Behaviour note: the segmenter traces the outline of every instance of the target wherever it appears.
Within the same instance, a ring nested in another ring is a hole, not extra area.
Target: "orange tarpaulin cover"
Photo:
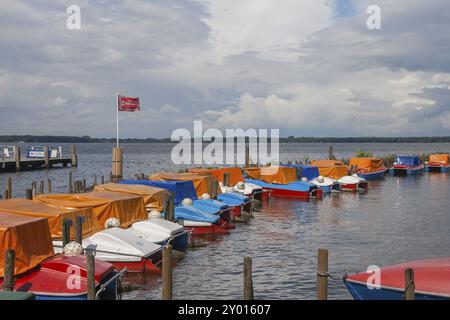
[[[162,211],[167,201],[169,196],[169,192],[167,190],[150,186],[142,185],[121,184],[113,183],[107,183],[105,184],[94,187],[94,192],[100,192],[104,191],[119,192],[131,194],[138,195],[142,197],[147,208],[151,210],[155,210]]]
[[[356,166],[358,171],[371,172],[377,171],[378,170],[383,167],[383,163],[381,159],[377,158],[352,158],[349,163],[349,167]]]
[[[0,277],[4,276],[5,255],[7,250],[13,249],[15,252],[14,275],[19,275],[37,266],[44,260],[54,255],[54,251],[47,219],[24,216],[8,213],[0,212]]]
[[[84,217],[82,225],[83,238],[88,237],[101,230],[101,228],[91,208],[69,209],[53,207],[39,202],[20,198],[16,198],[2,201],[0,201],[0,210],[2,211],[20,215],[32,216],[33,217],[47,218],[52,238],[55,239],[62,239],[62,223],[64,219],[74,220],[78,216]],[[74,232],[71,232],[71,234],[74,240]]]
[[[189,169],[189,172],[193,173],[202,174],[209,174],[214,176],[218,179],[217,180],[223,183],[224,173],[228,173],[230,177],[230,185],[233,186],[237,184],[239,182],[243,182],[244,180],[241,169],[237,167],[223,167],[225,168],[209,169],[199,168],[195,168]]]
[[[348,168],[344,165],[342,161],[334,160],[319,160],[315,161],[312,161],[311,165],[316,166],[318,167],[320,176],[329,177],[335,179],[340,179],[340,178],[348,175]]]
[[[149,180],[173,180],[192,181],[196,190],[197,196],[200,197],[205,193],[212,195],[213,191],[213,185],[218,183],[217,178],[213,176],[209,175],[204,175],[193,173],[169,173],[164,172],[160,173],[156,173],[149,176]],[[220,188],[216,188],[216,192],[220,193]]]
[[[248,175],[251,179],[261,180],[267,183],[286,184],[296,181],[296,168],[286,167],[270,166],[265,167],[253,168],[245,168]]]
[[[116,192],[89,192],[91,193],[75,194],[46,194],[37,196],[35,200],[54,206],[66,208],[85,208],[92,207],[94,214],[102,228],[108,218],[117,218],[121,223],[121,228],[126,228],[135,222],[148,219],[143,199],[139,196]]]
[[[431,154],[429,157],[429,162],[432,163],[439,164],[447,166],[450,164],[450,155],[448,154]]]

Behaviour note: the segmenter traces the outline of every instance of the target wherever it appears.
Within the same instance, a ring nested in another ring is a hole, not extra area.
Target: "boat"
[[[175,206],[174,211],[174,217],[187,231],[191,232],[193,236],[203,236],[210,235],[229,234],[226,223],[221,220],[219,215],[209,214],[198,209],[193,206],[193,201],[198,199],[193,182],[189,180],[184,181],[168,180],[170,181],[160,180],[121,180],[118,184],[142,185],[155,187],[165,189],[174,195],[174,202]],[[183,200],[188,199],[192,201],[191,205],[183,205]]]
[[[142,238],[156,243],[162,245],[170,244],[174,250],[183,251],[187,250],[188,244],[188,234],[181,225],[161,218],[160,214],[164,209],[167,203],[169,196],[169,192],[165,189],[150,186],[133,184],[106,183],[101,185],[95,186],[93,192],[119,192],[137,195],[143,198],[149,219],[142,221],[145,223],[137,223],[133,224],[133,230]],[[154,215],[160,213],[156,216]]]
[[[323,193],[339,192],[341,191],[341,187],[338,181],[334,179],[327,177],[320,176],[318,167],[316,166],[301,164],[288,164],[282,166],[292,167],[297,170],[297,179],[306,182],[308,181],[316,186],[321,189]]]
[[[450,172],[450,155],[448,154],[431,154],[427,162],[425,162],[425,172],[438,172],[443,173]]]
[[[344,282],[347,288],[354,299],[361,300],[401,300],[404,298],[405,286],[405,269],[411,268],[414,272],[415,296],[416,300],[435,300],[450,299],[450,258],[436,258],[406,262],[381,268],[376,275],[374,272],[362,272],[344,276]],[[373,288],[375,284],[373,280],[379,278],[378,288]]]
[[[95,249],[98,258],[112,263],[119,268],[127,267],[130,272],[143,272],[161,274],[160,264],[162,260],[162,246],[140,236],[140,225],[146,227],[147,214],[141,197],[113,192],[91,192],[80,194],[44,194],[36,196],[33,201],[42,203],[60,209],[91,209],[96,221],[103,230],[83,239],[83,247],[90,249]],[[54,246],[62,249],[62,241]],[[160,240],[157,233],[151,240]],[[150,234],[153,232],[148,228]]]
[[[6,250],[15,250],[14,273],[15,281],[13,291],[33,293],[36,300],[87,300],[87,260],[85,256],[79,255],[70,256],[54,253],[49,226],[46,218],[38,218],[0,212],[0,239],[6,240],[0,242],[0,287],[4,284],[4,270]],[[96,297],[100,299],[117,299],[118,279],[125,271],[117,272],[112,264],[95,260],[95,275]],[[77,283],[72,282],[75,273],[79,276]]]
[[[348,175],[348,169],[342,161],[334,160],[316,160],[312,161],[311,165],[319,167],[318,168],[321,176],[337,180],[340,185],[341,191],[368,191],[368,186],[367,181],[356,174],[354,174],[351,176]]]
[[[359,177],[363,178],[368,181],[380,179],[384,179],[387,169],[383,164],[382,160],[378,158],[364,158],[358,157],[360,158],[351,158],[349,163],[349,167],[352,172],[356,173]]]
[[[254,167],[246,168],[245,170],[248,177],[245,181],[246,182],[258,185],[265,190],[270,192],[271,197],[295,198],[299,199],[322,198],[322,191],[318,187],[311,183],[302,181],[297,181],[296,176],[296,169],[282,166],[268,166],[266,167]]]
[[[397,156],[395,161],[392,166],[389,170],[389,174],[394,176],[409,175],[414,175],[421,174],[424,170],[424,166],[421,162],[418,156]]]
[[[269,197],[269,193],[264,191],[260,186],[253,184],[244,182],[244,177],[242,173],[242,169],[238,167],[224,167],[220,168],[211,169],[199,168],[192,168],[188,171],[192,173],[203,174],[210,174],[214,176],[218,179],[222,193],[228,192],[230,186],[234,191],[244,195],[248,197],[252,200],[256,200],[261,202]],[[229,186],[224,186],[224,177],[225,173],[229,174]]]
[[[217,195],[221,193],[218,182],[217,177],[207,174],[183,173],[169,173],[164,172],[160,173],[155,173],[150,176],[148,180],[171,181],[190,181],[193,183],[197,196],[196,198],[192,198],[194,207],[196,207],[202,210],[199,206],[203,200],[207,200],[211,202],[211,199],[217,199]],[[223,204],[215,203],[218,207],[222,207],[219,213],[221,217],[221,225],[229,229],[231,229],[235,226],[226,224],[231,224],[231,212],[232,208],[224,207]]]

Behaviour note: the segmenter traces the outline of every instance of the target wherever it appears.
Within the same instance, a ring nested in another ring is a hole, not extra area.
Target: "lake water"
[[[386,265],[408,260],[450,255],[450,242],[447,237],[450,226],[450,178],[448,174],[424,174],[416,177],[388,177],[384,180],[370,183],[370,190],[364,194],[344,193],[325,197],[321,200],[306,202],[274,198],[258,212],[248,225],[238,225],[231,234],[210,242],[207,246],[188,251],[174,269],[174,299],[240,299],[242,295],[242,258],[250,255],[253,259],[253,280],[256,299],[315,299],[315,273],[317,248],[322,247],[329,249],[329,271],[335,278],[341,278],[344,273],[364,270],[370,265]],[[107,177],[111,169],[111,144],[78,144],[79,167],[5,174],[0,174],[0,191],[4,190],[7,176],[13,176],[13,196],[23,196],[25,189],[30,187],[32,181],[51,179],[54,192],[66,192],[68,172],[73,171],[74,179],[87,179],[90,185],[94,175]],[[174,171],[181,168],[170,163],[171,144],[128,144],[124,146],[124,178],[131,178],[138,172]],[[333,144],[336,158],[352,157],[358,148],[373,151],[375,155],[420,153],[450,151],[450,144]],[[328,144],[280,144],[280,157],[282,161],[295,160],[325,158],[328,152]],[[135,276],[126,280],[136,283],[137,289],[124,295],[124,299],[159,299],[161,295],[161,279],[157,277]],[[329,299],[346,299],[350,298],[341,280],[330,279]],[[63,150],[70,151],[70,145],[63,145]]]

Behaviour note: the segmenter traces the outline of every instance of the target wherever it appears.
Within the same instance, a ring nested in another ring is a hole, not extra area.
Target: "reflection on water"
[[[339,278],[346,271],[353,272],[363,270],[371,264],[386,265],[408,260],[450,255],[450,243],[447,238],[450,227],[450,178],[448,174],[433,173],[409,177],[387,177],[383,180],[370,182],[368,193],[345,193],[325,196],[322,200],[300,201],[274,198],[263,207],[248,224],[238,224],[229,236],[220,236],[206,245],[189,251],[178,262],[174,270],[174,297],[178,299],[240,299],[242,295],[242,263],[245,256],[253,257],[255,297],[259,299],[315,299],[316,259],[317,247],[329,248],[329,271]],[[73,170],[75,179],[90,178],[94,175],[109,175],[111,145],[79,145],[79,168],[18,173],[13,175],[14,193],[19,196],[31,182],[52,178],[54,191],[66,193],[68,171]],[[125,145],[125,177],[133,177],[134,173],[180,169],[170,164],[170,145]],[[125,280],[137,284],[135,291],[124,294],[125,299],[161,299],[161,277],[132,275]],[[298,159],[300,154],[313,154],[320,158],[327,153],[327,144],[293,144],[286,146],[281,144],[282,160]],[[382,149],[384,153],[394,153],[393,145],[350,145],[335,146],[335,151],[344,150],[342,155],[349,154],[358,148],[373,150]],[[401,144],[402,153],[417,151],[450,150],[450,144],[443,145]],[[350,298],[342,282],[330,279],[330,299],[346,299]],[[0,189],[4,187],[7,175],[1,174],[0,179]]]

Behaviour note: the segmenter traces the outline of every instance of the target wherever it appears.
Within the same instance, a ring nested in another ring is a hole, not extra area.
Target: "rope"
[[[326,277],[336,281],[341,281],[342,279],[342,277],[340,276],[334,275],[330,273],[317,272],[316,275],[320,277]],[[347,274],[346,272],[343,274]]]

